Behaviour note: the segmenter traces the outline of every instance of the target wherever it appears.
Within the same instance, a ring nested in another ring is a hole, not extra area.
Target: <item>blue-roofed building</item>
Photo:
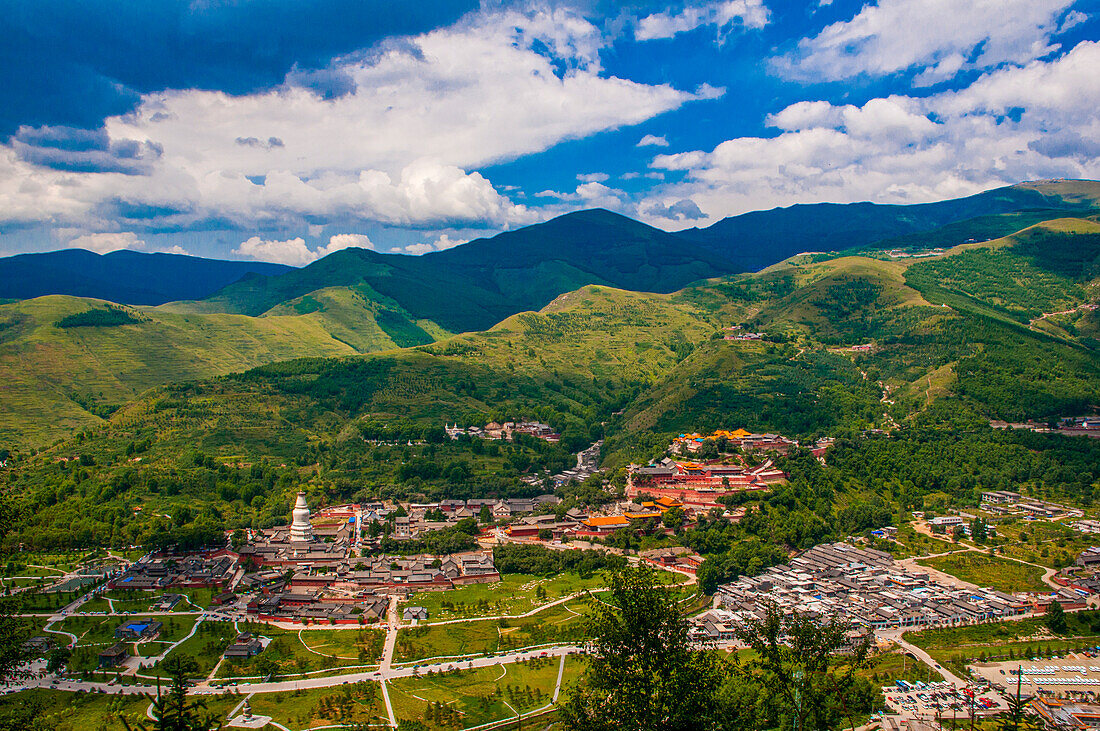
[[[163,625],[161,622],[149,620],[133,620],[120,625],[115,631],[115,638],[121,640],[139,641],[146,640],[152,640],[158,637]]]

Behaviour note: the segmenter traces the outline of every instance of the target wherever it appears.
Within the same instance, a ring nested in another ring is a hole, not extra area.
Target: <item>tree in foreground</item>
[[[855,673],[869,665],[870,634],[859,636],[851,624],[834,616],[822,621],[799,612],[786,613],[773,603],[768,603],[762,618],[747,621],[738,631],[738,638],[759,656],[756,677],[767,692],[778,704],[783,727],[801,730],[823,730],[855,726],[855,719],[869,708],[873,698],[870,682]]]
[[[1031,700],[1030,696],[1022,696],[1022,678],[1018,667],[1016,689],[1014,693],[1007,696],[1007,711],[1001,718],[997,731],[1032,731],[1038,727],[1027,715],[1027,708]]]
[[[559,707],[565,728],[574,731],[636,730],[641,731],[704,731],[722,728],[722,711],[714,701],[729,669],[714,653],[691,649],[687,621],[680,613],[668,589],[658,584],[651,567],[627,567],[611,575],[611,603],[597,602],[588,623],[590,642],[589,669]]]
[[[148,696],[152,702],[151,721],[133,727],[123,718],[123,724],[128,731],[215,731],[222,727],[216,716],[206,711],[205,703],[201,700],[189,701],[187,697],[187,677],[198,670],[197,662],[193,658],[183,656],[167,658],[160,666],[167,672],[171,680],[170,686],[166,693],[161,693],[159,683],[156,696]]]

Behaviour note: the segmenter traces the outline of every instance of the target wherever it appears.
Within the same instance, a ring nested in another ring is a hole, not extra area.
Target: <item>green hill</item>
[[[733,271],[722,257],[687,243],[673,235],[602,209],[570,214],[536,225],[423,256],[384,254],[361,249],[344,249],[304,268],[274,277],[249,276],[202,301],[172,304],[174,311],[218,311],[257,315],[321,289],[349,286],[386,308],[415,321],[429,321],[450,332],[481,331],[518,312],[539,309],[559,295],[591,283],[634,290],[668,292],[700,279]]]
[[[1087,323],[1027,319],[1033,308],[1087,304],[1095,298],[1093,221],[1055,220],[995,241],[958,247],[941,256],[916,259],[800,256],[756,274],[733,275],[669,294],[647,294],[592,284],[560,296],[538,311],[516,313],[486,331],[446,336],[408,312],[400,327],[375,319],[376,328],[357,324],[353,315],[379,305],[369,291],[358,301],[345,286],[312,291],[254,318],[238,315],[201,316],[140,309],[127,311],[143,322],[103,328],[58,328],[52,323],[88,305],[60,298],[31,331],[65,358],[80,359],[94,376],[91,353],[117,351],[136,361],[152,355],[129,351],[138,332],[166,332],[191,318],[178,347],[200,354],[229,327],[262,340],[251,328],[295,325],[295,344],[343,325],[359,347],[381,346],[396,333],[419,338],[411,324],[440,341],[387,352],[287,360],[220,377],[152,388],[98,423],[36,457],[18,453],[8,485],[28,499],[33,517],[19,539],[41,545],[80,545],[93,541],[198,540],[227,526],[269,526],[285,520],[291,492],[305,486],[321,502],[380,497],[407,499],[533,494],[545,489],[520,482],[523,474],[571,465],[570,453],[604,435],[609,465],[646,458],[667,443],[668,432],[738,426],[802,437],[827,434],[843,438],[839,456],[855,454],[867,429],[893,430],[923,444],[959,433],[981,434],[988,418],[1040,418],[1091,411],[1100,403],[1100,360]],[[560,446],[530,440],[507,446],[442,438],[442,423],[478,424],[508,418],[545,420],[563,433]],[[734,324],[765,333],[763,341],[726,341],[722,335]],[[86,352],[75,351],[76,338],[88,338]],[[920,490],[939,489],[939,473]],[[898,466],[881,456],[884,475]],[[328,347],[353,348],[329,337]]]
[[[0,403],[0,441],[17,446],[44,444],[101,421],[111,411],[147,389],[171,381],[194,380],[245,369],[263,363],[306,355],[332,356],[356,352],[353,347],[332,337],[316,318],[279,316],[256,318],[226,314],[194,315],[167,313],[154,308],[126,308],[133,323],[61,327],[57,323],[85,312],[106,312],[106,302],[62,296],[50,296],[0,305]]]

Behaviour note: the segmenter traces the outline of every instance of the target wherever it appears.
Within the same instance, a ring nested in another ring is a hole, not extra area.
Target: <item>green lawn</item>
[[[148,699],[141,696],[88,693],[77,693],[53,690],[35,689],[0,697],[0,724],[14,712],[35,707],[39,709],[39,725],[32,728],[56,731],[114,731],[123,729],[122,721],[124,717],[133,727],[147,721],[145,712],[149,704]],[[227,696],[204,696],[203,700],[208,711],[222,718],[240,701],[237,697]],[[16,724],[7,724],[3,728],[26,728],[27,726]]]
[[[11,714],[37,707],[39,711],[39,728],[48,728],[57,731],[94,731],[123,728],[121,720],[124,716],[131,724],[146,721],[145,711],[149,704],[147,699],[135,696],[73,693],[60,691],[35,689],[0,697],[0,719],[11,718]],[[18,723],[4,723],[0,721],[4,728],[21,728]]]
[[[254,714],[269,716],[276,722],[292,729],[304,729],[319,725],[360,723],[365,724],[376,724],[388,719],[379,686],[375,683],[362,682],[342,686],[278,693],[256,694],[251,697],[250,704]]]
[[[212,671],[226,649],[239,635],[231,622],[202,622],[196,633],[173,650],[167,657],[185,656],[193,658],[199,667],[195,677],[205,677]],[[188,621],[195,622],[192,618],[168,616],[168,619],[180,622]],[[162,675],[159,668],[147,670],[148,674]]]
[[[939,557],[919,560],[918,563],[952,575],[967,582],[1005,592],[1050,592],[1051,588],[1042,582],[1043,569],[998,557],[970,551],[966,551]]]
[[[408,606],[422,606],[429,610],[429,622],[452,619],[523,614],[537,607],[564,597],[587,590],[607,586],[602,571],[588,578],[581,578],[577,573],[566,573],[553,577],[542,577],[524,574],[511,574],[503,576],[500,582],[468,585],[457,589],[441,592],[423,592],[410,595]]]
[[[5,567],[4,576],[17,575],[39,575],[35,573],[36,567],[46,567],[56,572],[64,573],[75,570],[84,560],[94,555],[86,551],[58,551],[54,552],[22,552],[9,555],[0,559],[0,563]]]
[[[12,577],[0,578],[0,586],[4,589],[32,587],[42,586],[55,583],[56,577],[41,577],[43,576],[33,577],[22,576],[18,577]]]
[[[287,630],[269,626],[249,630],[272,639],[270,643],[259,656],[246,660],[225,661],[219,669],[217,678],[252,677],[261,675],[269,661],[274,662],[279,676],[290,676],[320,670],[377,663],[381,653],[382,633],[376,630],[365,629],[329,630],[303,630],[302,635],[307,638],[308,648],[299,638],[299,630]],[[332,658],[329,653],[338,655]],[[311,653],[310,648],[317,650]]]
[[[515,716],[517,712],[527,712],[548,704],[552,696],[559,668],[559,658],[547,658],[506,665],[456,671],[395,680],[389,686],[390,698],[399,721],[418,721],[432,728],[463,728]],[[567,667],[567,671],[575,672],[577,666]]]
[[[302,632],[299,638],[308,648],[320,653],[334,656],[339,659],[350,660],[357,662],[375,662],[380,659],[383,649],[385,634],[382,630],[363,628],[361,629],[313,629]]]
[[[1096,543],[1095,537],[1080,533],[1061,523],[1046,521],[1020,521],[998,525],[1000,540],[1005,544],[997,549],[1008,556],[1049,567],[1058,568],[1071,564],[1078,553]]]
[[[528,617],[512,620],[478,620],[447,625],[425,625],[400,631],[395,649],[395,661],[407,662],[434,657],[455,657],[463,655],[488,653],[543,644],[577,641],[582,638],[582,621],[587,608],[586,600],[576,599],[538,612]]]
[[[125,622],[160,621],[163,625],[158,640],[169,642],[177,641],[188,634],[196,621],[195,617],[147,617],[135,616],[129,617],[73,616],[54,624],[53,629],[70,632],[78,637],[78,646],[114,644],[115,640],[114,635],[116,628]]]
[[[5,578],[14,576],[25,577],[58,578],[64,575],[65,571],[54,568],[46,568],[18,563],[10,562],[2,566],[2,574]]]
[[[33,613],[54,612],[66,606],[85,594],[85,590],[70,592],[60,592],[56,591],[42,592],[36,592],[30,591],[22,592],[18,595],[20,611],[26,613]]]

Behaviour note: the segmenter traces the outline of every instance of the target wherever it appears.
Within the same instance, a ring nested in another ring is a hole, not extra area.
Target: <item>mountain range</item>
[[[24,299],[55,294],[94,298],[135,305],[156,305],[175,300],[202,299],[248,274],[274,276],[290,271],[291,267],[275,263],[215,260],[179,254],[149,253],[121,250],[101,255],[84,249],[69,249],[44,253],[22,254],[0,259],[0,299]]]
[[[1094,250],[1100,182],[1076,181],[1027,184],[928,206],[805,206],[750,214],[723,222],[729,231],[742,230],[741,247],[687,240],[699,231],[671,234],[604,210],[581,211],[534,226],[419,257],[346,248],[299,270],[280,268],[265,274],[236,261],[244,275],[205,297],[150,306],[62,293],[0,303],[0,437],[17,446],[41,445],[99,423],[146,390],[170,383],[200,380],[296,358],[346,356],[384,352],[431,354],[470,353],[467,367],[523,370],[535,379],[544,368],[620,384],[657,384],[689,351],[704,370],[685,381],[650,392],[646,398],[685,399],[684,384],[710,382],[705,372],[735,373],[747,363],[718,350],[713,363],[702,360],[701,340],[735,322],[830,346],[877,338],[893,339],[890,357],[946,365],[960,346],[948,337],[908,348],[918,307],[931,307],[935,317],[919,320],[941,328],[945,311],[974,313],[1006,333],[1022,328],[1072,348],[1067,358],[1097,340],[1094,319],[1073,309],[1092,300],[1099,265]],[[852,244],[837,254],[797,254],[754,274],[734,274],[733,258],[748,261],[748,252],[819,250],[821,241]],[[125,252],[99,257],[117,268],[132,262],[175,262],[181,258]],[[598,317],[590,313],[599,292],[651,292],[643,297],[614,297]],[[148,292],[175,285],[149,274],[119,277],[122,283],[138,282]],[[914,389],[913,379],[950,380],[947,373],[914,369],[897,388]],[[931,247],[955,247],[951,256],[909,257]],[[0,275],[12,260],[49,262],[50,254],[0,260]],[[424,378],[407,360],[403,355],[401,372],[414,382]],[[502,333],[517,329],[541,335],[514,342]],[[638,424],[658,418],[651,404],[638,411]],[[956,323],[951,338],[967,337]],[[511,387],[502,387],[498,398],[508,400]],[[225,266],[218,276],[230,277],[237,273]],[[898,323],[882,319],[905,312]],[[1077,314],[1044,317],[1067,309]],[[677,378],[693,373],[686,364]]]
[[[1034,223],[1070,213],[1086,213],[1100,204],[1100,185],[1090,181],[1044,181],[999,188],[968,197],[926,204],[888,205],[870,203],[797,205],[729,217],[705,228],[670,233],[602,209],[580,211],[489,238],[478,239],[444,251],[415,256],[351,249],[336,252],[299,270],[272,263],[213,260],[172,254],[119,251],[100,256],[80,249],[0,258],[0,298],[22,299],[51,294],[87,297],[134,305],[157,305],[184,300],[197,301],[186,310],[227,312],[258,316],[278,305],[328,287],[359,286],[367,296],[413,320],[428,319],[453,332],[483,329],[516,312],[541,307],[559,294],[592,282],[639,291],[671,292],[699,279],[745,271],[756,271],[803,252],[927,245],[927,232],[937,231],[937,244],[951,246],[975,235],[993,239]]]

